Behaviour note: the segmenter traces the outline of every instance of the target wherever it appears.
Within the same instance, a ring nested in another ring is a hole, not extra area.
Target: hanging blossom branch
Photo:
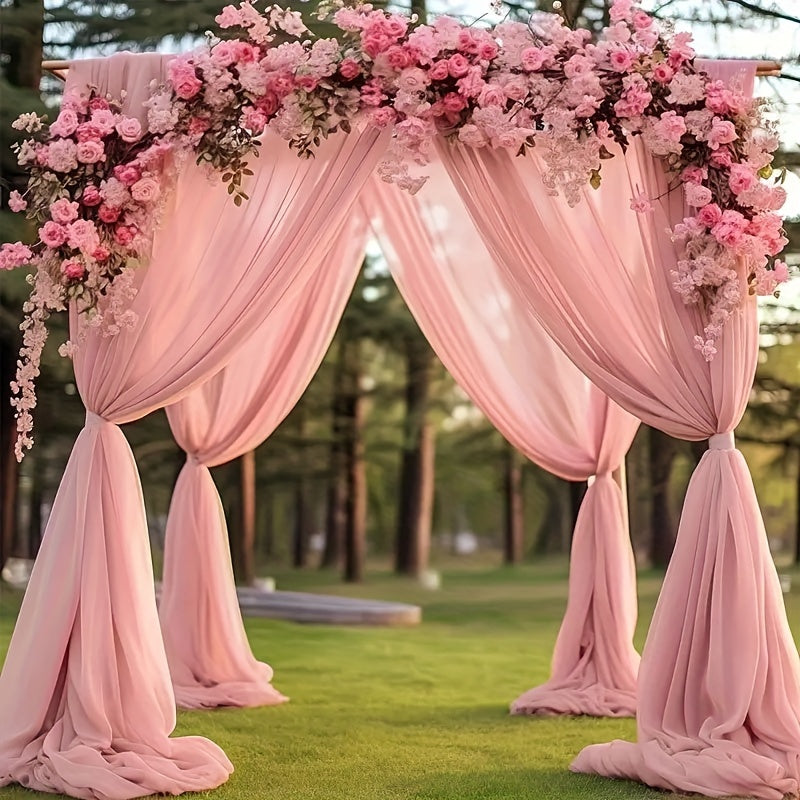
[[[315,38],[298,13],[271,5],[259,10],[257,0],[224,7],[216,22],[238,35],[226,41],[214,41],[170,61],[166,83],[152,91],[144,124],[122,113],[119,102],[92,92],[65,96],[60,116],[50,125],[29,113],[14,124],[32,135],[18,147],[18,160],[30,173],[26,194],[12,193],[9,206],[37,222],[36,244],[9,243],[0,247],[0,268],[32,267],[37,271],[23,324],[24,344],[14,389],[19,431],[18,458],[30,446],[34,387],[49,314],[73,302],[89,323],[112,335],[136,320],[128,306],[134,293],[132,268],[147,260],[160,209],[175,172],[174,159],[188,153],[222,179],[237,206],[247,199],[248,161],[257,154],[264,129],[275,132],[302,156],[311,157],[323,139],[356,126],[392,127],[391,149],[379,169],[382,177],[414,193],[422,184],[434,137],[444,136],[470,147],[505,148],[523,157],[534,145],[542,158],[544,186],[574,206],[587,186],[600,187],[603,162],[637,136],[663,164],[671,186],[682,187],[690,213],[672,232],[682,255],[672,275],[676,291],[703,310],[706,326],[695,345],[709,361],[728,318],[742,301],[742,290],[767,295],[789,276],[785,263],[774,258],[787,242],[777,212],[786,198],[769,165],[779,141],[754,102],[696,69],[690,34],[665,35],[632,0],[615,0],[610,11],[611,23],[594,42],[589,30],[571,29],[559,15],[536,14],[529,23],[505,22],[486,30],[442,16],[429,26],[364,4],[349,7],[341,0],[323,2],[318,11],[341,31],[337,38]],[[639,194],[630,201],[632,210],[648,215],[660,199]],[[69,355],[80,342],[62,349]]]

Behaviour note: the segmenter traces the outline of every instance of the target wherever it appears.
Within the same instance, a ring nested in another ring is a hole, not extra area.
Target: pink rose
[[[351,80],[358,76],[361,72],[360,64],[354,59],[350,58],[346,58],[339,64],[339,74],[346,80]]]
[[[532,72],[541,69],[545,60],[545,54],[540,48],[534,47],[530,47],[523,49],[520,55],[522,69],[528,72]]]
[[[376,107],[381,105],[382,101],[386,99],[386,95],[382,93],[379,87],[372,85],[365,85],[361,90],[361,103],[366,106]]]
[[[730,168],[733,163],[730,151],[726,147],[722,147],[711,153],[711,163],[714,165],[719,167]]]
[[[475,97],[479,95],[485,83],[482,76],[482,71],[480,67],[475,66],[470,68],[466,75],[459,79],[457,82],[459,92],[466,97]]]
[[[114,238],[117,244],[123,246],[127,246],[131,244],[136,236],[137,230],[134,226],[118,225],[114,232]]]
[[[110,106],[107,100],[101,97],[95,96],[89,101],[88,106],[88,111],[109,110]]]
[[[215,20],[221,28],[226,28],[240,26],[242,22],[241,12],[233,5],[228,5],[223,8],[222,12],[215,17]]]
[[[92,258],[96,261],[101,263],[106,261],[110,256],[110,249],[102,245],[97,247],[92,254]]]
[[[93,164],[106,160],[106,156],[104,146],[101,141],[89,140],[91,141],[78,142],[76,154],[79,162],[87,164]]]
[[[26,265],[31,262],[34,256],[30,248],[20,242],[6,243],[0,245],[0,270],[9,270]]]
[[[98,210],[98,215],[102,222],[109,224],[116,222],[119,218],[121,210],[118,208],[104,204],[101,204]]]
[[[723,211],[720,219],[717,223],[711,230],[712,235],[723,245],[736,249],[740,248],[743,244],[748,221],[741,213],[731,210]]]
[[[665,84],[672,80],[674,76],[674,71],[668,64],[661,62],[654,67],[652,73],[654,80],[661,84]]]
[[[708,176],[708,171],[706,167],[701,167],[694,165],[685,167],[681,174],[681,179],[683,182],[702,183]]]
[[[198,141],[209,128],[211,123],[207,118],[194,116],[190,119],[187,131],[188,134],[193,140]]]
[[[116,125],[117,132],[122,140],[128,143],[132,143],[137,141],[141,138],[142,132],[141,124],[137,119],[129,117],[123,117]]]
[[[443,108],[448,112],[453,113],[460,112],[467,104],[466,98],[455,92],[448,92],[442,99]]]
[[[150,177],[143,177],[131,186],[131,194],[134,200],[143,204],[149,204],[155,201],[159,195],[160,191],[160,187],[157,181]]]
[[[632,19],[635,30],[645,30],[651,27],[653,23],[652,17],[644,11],[640,9],[636,9],[633,13],[633,17]]]
[[[483,107],[494,105],[505,106],[507,99],[505,91],[500,87],[494,84],[485,84],[478,98],[479,105]]]
[[[106,136],[114,131],[117,119],[114,113],[109,109],[99,109],[92,112],[90,123],[100,130],[102,136]]]
[[[404,47],[397,45],[392,45],[384,54],[384,56],[392,68],[397,71],[401,71],[412,64],[412,58]]]
[[[14,190],[9,193],[8,205],[10,210],[15,213],[23,211],[27,208],[27,202],[18,191]]]
[[[616,22],[628,20],[632,13],[633,0],[614,0],[610,10],[610,18],[612,22]]]
[[[48,247],[55,249],[63,245],[67,238],[67,229],[62,225],[53,221],[48,221],[40,228],[38,232],[40,240]]]
[[[74,141],[70,139],[56,139],[37,152],[37,160],[40,158],[52,169],[57,172],[69,172],[77,168],[78,164],[77,159],[77,147]]]
[[[434,63],[430,70],[428,71],[428,75],[431,80],[443,80],[449,77],[449,66],[447,60],[441,60]]]
[[[287,73],[281,73],[279,74],[270,76],[267,81],[268,88],[279,97],[283,97],[289,94],[294,89],[294,81],[292,76]]]
[[[408,26],[408,22],[405,17],[394,14],[385,19],[385,25],[389,34],[396,39],[402,36],[406,33]]]
[[[242,116],[242,121],[245,127],[252,132],[257,134],[262,132],[267,123],[267,116],[263,110],[250,107],[246,107]]]
[[[62,224],[66,224],[78,218],[79,210],[79,206],[77,202],[71,201],[66,198],[62,198],[52,203],[49,208],[51,218],[57,223]]]
[[[259,52],[254,46],[249,43],[241,41],[231,42],[236,52],[236,60],[244,64],[252,63],[258,60]]]
[[[133,164],[124,164],[114,167],[114,177],[124,185],[126,186],[130,186],[140,179],[141,175],[139,168]]]
[[[78,118],[76,112],[71,109],[62,109],[55,121],[50,126],[50,136],[56,136],[67,137],[74,133],[78,125]]]
[[[448,70],[450,75],[455,78],[460,78],[467,74],[470,67],[470,64],[466,57],[459,53],[454,53],[448,60]]]
[[[76,135],[78,142],[93,141],[93,140],[98,141],[103,137],[103,130],[92,122],[90,121],[81,123],[77,128]]]
[[[310,75],[302,75],[296,77],[295,81],[296,85],[308,92],[312,92],[318,84],[318,80],[314,77]]]
[[[750,189],[756,184],[757,178],[752,168],[744,164],[731,164],[728,182],[731,189],[734,193],[738,195]]]
[[[473,30],[465,28],[458,32],[457,47],[462,53],[476,54],[479,46],[479,42]]]
[[[481,60],[487,61],[491,61],[497,56],[499,49],[495,42],[488,41],[480,44],[478,51],[478,55]]]
[[[398,77],[397,84],[400,89],[409,92],[423,92],[429,83],[428,74],[423,70],[416,67],[410,67],[403,70]]]
[[[280,104],[276,95],[272,92],[267,92],[258,102],[258,107],[268,118],[275,114],[278,109]]]
[[[393,44],[393,38],[387,34],[381,31],[375,30],[362,35],[362,46],[365,52],[373,59]]]
[[[713,227],[721,220],[722,212],[719,206],[715,203],[710,203],[699,210],[697,214],[697,219],[704,225],[709,228]]]
[[[176,95],[180,98],[186,100],[190,99],[196,95],[202,86],[202,82],[196,77],[196,69],[194,65],[188,63],[180,58],[177,58],[170,62],[168,69],[168,76],[169,80],[172,85]]]
[[[76,259],[70,259],[62,261],[61,268],[62,273],[67,279],[76,280],[83,278],[85,273],[85,269],[82,263]]]
[[[609,59],[612,70],[619,72],[627,72],[635,60],[635,54],[625,48],[614,48],[609,55]]]

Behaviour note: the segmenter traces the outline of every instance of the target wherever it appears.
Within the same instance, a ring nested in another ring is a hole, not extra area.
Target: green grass
[[[361,587],[344,587],[332,575],[312,572],[277,574],[279,587],[413,602],[424,606],[424,624],[410,629],[336,628],[251,619],[246,623],[255,654],[275,667],[275,685],[293,700],[278,708],[180,713],[177,733],[207,735],[223,747],[237,768],[229,783],[207,796],[223,800],[266,798],[273,800],[551,800],[636,798],[642,800],[685,797],[651,790],[633,783],[610,781],[568,773],[569,761],[585,744],[635,736],[632,720],[518,718],[507,715],[507,705],[516,695],[545,679],[566,595],[566,566],[560,562],[517,569],[477,569],[444,572],[443,589],[431,593],[382,572]],[[646,573],[640,582],[641,616],[637,640],[641,645],[659,584],[659,576]],[[0,600],[0,655],[4,654],[18,601],[7,593]],[[48,797],[17,788],[0,789],[0,800]],[[800,593],[788,596],[790,619],[800,619]]]

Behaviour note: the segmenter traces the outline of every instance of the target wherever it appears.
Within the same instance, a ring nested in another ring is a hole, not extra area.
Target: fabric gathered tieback
[[[197,467],[203,466],[203,464],[196,453],[190,452],[186,452],[186,459],[187,463]]]
[[[87,428],[102,424],[108,423],[108,420],[97,414],[87,409],[84,427]]]
[[[591,476],[587,480],[587,486],[591,486],[595,481],[603,479],[613,478],[612,470],[606,470],[597,473]]]
[[[735,440],[733,431],[729,431],[724,433],[717,433],[708,438],[708,444],[709,450],[735,450]]]

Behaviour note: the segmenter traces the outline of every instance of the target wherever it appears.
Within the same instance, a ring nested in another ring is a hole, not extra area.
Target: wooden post
[[[507,444],[505,455],[503,489],[505,503],[504,528],[504,564],[518,564],[522,558],[524,531],[524,510],[522,489],[523,477],[521,456],[511,444]]]
[[[248,586],[253,584],[255,577],[256,481],[256,470],[255,451],[251,450],[240,457],[241,497],[240,556],[239,561],[241,583]]]

